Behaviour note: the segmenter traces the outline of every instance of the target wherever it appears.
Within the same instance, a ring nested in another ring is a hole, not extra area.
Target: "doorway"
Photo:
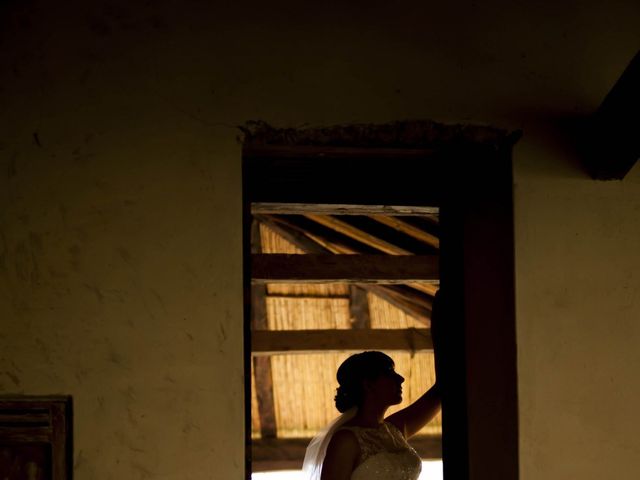
[[[377,223],[416,225],[409,218],[417,213],[437,218],[439,249],[435,262],[427,253],[401,266],[403,252],[374,256],[358,264],[357,258],[349,258],[351,275],[376,288],[394,282],[431,284],[433,294],[440,278],[447,289],[446,304],[447,376],[443,382],[443,420],[442,451],[445,479],[482,478],[517,478],[517,407],[515,359],[515,324],[513,300],[513,242],[511,208],[511,148],[516,136],[495,129],[448,127],[428,122],[403,122],[380,126],[357,126],[296,130],[275,129],[264,124],[247,125],[243,151],[245,271],[245,371],[247,375],[247,479],[252,469],[252,425],[255,434],[255,414],[261,418],[261,437],[274,435],[275,421],[268,412],[256,412],[256,402],[258,394],[265,396],[264,377],[258,390],[253,372],[258,363],[262,372],[267,371],[265,358],[251,353],[261,336],[271,352],[277,339],[251,333],[256,329],[257,291],[266,296],[265,282],[280,274],[280,281],[313,272],[305,281],[332,280],[346,275],[326,266],[330,254],[361,256],[367,252],[347,251],[355,245],[331,240],[318,233],[318,224],[339,232],[367,231],[353,218],[377,216]],[[256,218],[268,222],[308,255],[270,260],[256,250]],[[377,271],[386,270],[379,283],[373,283],[364,266],[371,267],[373,259],[378,261]],[[300,335],[281,340],[280,348],[299,349],[305,339]],[[392,336],[387,334],[382,342],[388,346]],[[313,347],[332,340],[320,338]],[[499,404],[501,415],[492,410]],[[380,250],[389,246],[372,245]],[[497,466],[495,453],[501,456]]]

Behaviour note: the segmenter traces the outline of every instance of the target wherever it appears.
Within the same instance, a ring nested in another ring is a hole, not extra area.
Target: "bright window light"
[[[252,480],[305,480],[305,479],[301,471],[291,470],[284,470],[280,471],[252,473]],[[442,463],[439,459],[432,461],[422,461],[422,471],[419,480],[443,480]]]
[[[252,480],[275,480],[279,479],[286,480],[303,480],[304,477],[301,471],[291,470],[282,470],[278,471],[272,471],[268,472],[252,473]]]

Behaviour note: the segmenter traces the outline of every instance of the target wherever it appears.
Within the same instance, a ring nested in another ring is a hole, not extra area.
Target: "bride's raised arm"
[[[431,323],[431,334],[434,351],[434,357],[436,365],[436,383],[417,400],[407,407],[389,416],[386,420],[395,425],[404,434],[405,438],[409,438],[414,435],[436,416],[441,406],[441,400],[440,389],[438,381],[438,372],[441,368],[438,362],[440,355],[442,341],[441,341],[439,325],[441,321],[440,315],[440,292],[437,292],[433,305]]]

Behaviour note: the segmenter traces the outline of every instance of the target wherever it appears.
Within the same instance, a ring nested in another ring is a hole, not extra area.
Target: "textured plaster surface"
[[[526,132],[515,153],[516,244],[522,479],[633,478],[639,469],[636,424],[638,344],[638,166],[624,182],[598,183],[584,177],[571,149],[557,139],[565,122],[595,109],[638,48],[639,3],[569,2],[548,6],[501,1],[448,3],[343,2],[334,4],[201,2],[196,0],[144,2],[70,0],[62,4],[33,0],[3,2],[0,10],[0,393],[73,394],[75,409],[75,479],[240,479],[243,475],[243,425],[240,148],[235,126],[256,118],[280,126],[374,123],[411,119],[487,124]]]
[[[515,177],[516,270],[521,469],[523,479],[549,478],[560,479],[634,478],[640,467],[640,443],[635,429],[639,419],[636,406],[640,391],[637,373],[640,366],[640,325],[638,321],[640,309],[640,169],[637,164],[623,181],[604,182],[591,180],[572,168],[572,163],[565,160],[571,153],[555,139],[541,137],[536,145],[522,144]]]

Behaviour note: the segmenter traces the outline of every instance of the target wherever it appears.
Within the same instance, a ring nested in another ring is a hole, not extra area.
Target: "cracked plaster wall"
[[[522,479],[634,478],[640,468],[637,436],[638,354],[640,187],[637,165],[624,182],[596,183],[585,177],[558,129],[562,119],[594,110],[637,48],[638,2],[561,4],[549,9],[497,1],[461,5],[412,2],[394,7],[386,2],[352,3],[310,7],[299,3],[218,4],[193,0],[139,3],[116,0],[57,4],[35,1],[2,3],[0,15],[0,393],[73,394],[75,405],[75,479],[242,479],[243,427],[240,153],[235,126],[256,118],[281,126],[385,122],[410,118],[489,124],[526,133],[515,150],[516,263]]]

